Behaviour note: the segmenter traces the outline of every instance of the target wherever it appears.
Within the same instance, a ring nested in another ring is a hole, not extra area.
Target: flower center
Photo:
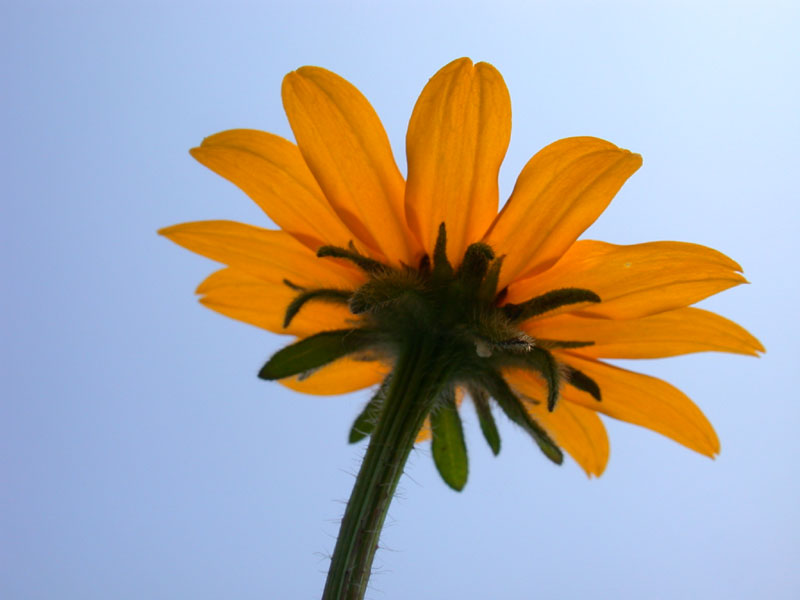
[[[439,360],[451,363],[449,387],[461,386],[473,391],[472,395],[489,393],[496,385],[486,382],[502,379],[501,371],[505,368],[521,368],[535,371],[543,377],[548,387],[547,405],[549,410],[555,409],[562,380],[591,393],[599,399],[599,389],[587,376],[557,362],[551,350],[557,348],[574,348],[591,345],[591,341],[536,340],[520,329],[523,322],[565,305],[600,301],[599,296],[588,290],[569,288],[554,290],[520,304],[502,304],[506,291],[496,289],[504,257],[496,257],[490,246],[479,242],[469,246],[459,267],[454,269],[446,255],[447,236],[443,223],[440,227],[432,258],[426,255],[417,267],[393,268],[359,253],[352,245],[347,249],[331,246],[321,247],[317,256],[348,260],[367,274],[367,281],[355,291],[332,289],[303,289],[287,281],[299,294],[286,310],[285,326],[310,301],[346,303],[353,314],[359,317],[356,329],[348,330],[348,338],[344,345],[350,353],[368,359],[380,359],[391,362],[424,339],[438,348]]]
[[[433,397],[420,399],[430,420],[433,457],[446,483],[459,490],[466,480],[466,453],[457,405],[460,390],[469,392],[476,408],[482,430],[495,455],[501,445],[488,400],[493,399],[509,418],[529,433],[548,459],[560,464],[564,454],[533,417],[529,404],[538,404],[543,400],[519,396],[506,382],[504,369],[522,369],[537,372],[547,384],[546,404],[549,411],[555,410],[563,382],[601,399],[600,389],[592,379],[567,364],[558,362],[552,350],[589,346],[593,342],[533,339],[522,330],[523,322],[565,305],[601,301],[597,295],[588,290],[573,288],[556,289],[519,304],[503,303],[505,290],[497,288],[503,257],[496,257],[488,245],[481,243],[470,244],[457,270],[447,260],[445,224],[441,224],[432,258],[426,255],[417,267],[393,268],[359,253],[352,244],[348,249],[324,245],[317,256],[347,260],[366,273],[367,281],[355,290],[327,289],[305,289],[285,280],[298,294],[285,310],[285,327],[309,301],[346,304],[356,317],[351,328],[317,333],[278,351],[263,367],[258,375],[267,380],[311,376],[318,369],[344,356],[390,363],[402,372],[391,372],[354,423],[350,433],[351,443],[371,434],[384,411],[384,402],[401,383],[403,369],[399,367],[414,359],[414,380],[428,381]]]

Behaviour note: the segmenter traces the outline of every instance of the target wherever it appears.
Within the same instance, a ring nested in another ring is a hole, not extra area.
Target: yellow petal
[[[603,400],[599,402],[589,395],[565,384],[561,392],[561,403],[569,403],[604,414],[610,417],[644,427],[668,437],[689,448],[707,456],[712,457],[719,452],[719,442],[714,429],[699,409],[686,395],[662,380],[617,368],[600,362],[560,355],[559,359],[571,364],[596,381],[601,389]],[[513,386],[521,395],[540,400],[546,397],[546,384],[536,373],[516,370],[513,375]]]
[[[737,324],[714,313],[696,308],[682,308],[637,319],[621,320],[598,318],[566,314],[528,321],[522,328],[535,338],[570,341],[594,341],[593,345],[577,349],[573,352],[584,356],[602,358],[658,358],[705,351],[729,352],[756,356],[765,350],[758,340]]]
[[[420,443],[431,439],[432,435],[432,431],[429,417],[426,417],[425,421],[414,443]]]
[[[354,86],[334,73],[317,67],[304,67],[285,76],[282,92],[284,106],[301,153],[335,212],[363,244],[396,265],[403,261],[409,264],[419,253],[415,242],[407,233],[403,203],[404,182],[394,160],[388,138],[373,107]]]
[[[518,303],[554,289],[569,287],[588,289],[599,295],[603,302],[582,307],[580,313],[590,316],[624,319],[636,318],[687,306],[713,294],[747,281],[737,271],[742,270],[739,265],[721,253],[701,245],[677,242],[655,242],[624,246],[586,240],[576,242],[554,267],[536,276],[512,284],[508,289],[507,302]]]
[[[506,255],[500,277],[499,290],[516,279],[537,273],[553,265],[588,226],[592,224],[605,209],[626,180],[641,166],[641,157],[601,139],[589,137],[574,137],[560,140],[549,145],[536,154],[523,168],[510,198],[486,235],[485,241],[500,255]]]
[[[584,359],[564,353],[558,353],[558,358],[578,369],[595,381],[601,389],[602,401],[598,402],[591,396],[568,385],[564,386],[562,392],[563,400],[575,403],[617,419],[647,428],[666,436],[687,447],[712,458],[720,450],[719,441],[712,426],[700,410],[688,397],[675,387],[659,379],[619,368],[596,361]]]
[[[380,383],[390,371],[390,367],[377,361],[360,361],[345,357],[338,360],[320,369],[303,380],[300,375],[280,380],[280,383],[293,390],[314,395],[334,395],[343,394],[362,389]]]
[[[605,427],[595,412],[577,405],[565,402],[559,403],[553,412],[549,412],[544,403],[534,404],[530,402],[523,402],[526,408],[537,422],[549,433],[556,443],[566,451],[581,466],[588,476],[600,476],[605,469],[609,455],[609,442]],[[510,385],[514,388],[514,372],[508,372],[506,376]]]
[[[440,223],[446,223],[448,257],[453,264],[459,264],[469,244],[480,240],[496,213],[498,200],[498,172],[507,149],[510,136],[511,112],[509,95],[502,77],[495,68],[486,63],[473,64],[468,58],[462,58],[443,67],[425,86],[414,108],[407,134],[408,179],[405,203],[409,225],[428,253],[432,253]]]
[[[311,301],[302,308],[287,328],[283,327],[286,308],[298,293],[284,284],[268,282],[248,274],[229,268],[212,273],[197,289],[197,293],[202,295],[200,302],[205,306],[228,317],[280,334],[288,334],[305,337],[321,331],[352,327],[355,319],[346,306],[336,304]]]
[[[260,131],[239,129],[222,132],[204,139],[200,147],[191,150],[192,156],[207,167],[236,185],[258,204],[274,223],[314,251],[324,244],[347,246],[353,235],[333,211],[295,145],[281,137]]]
[[[327,258],[317,258],[314,253],[287,233],[280,231],[273,231],[230,221],[203,221],[177,225],[163,229],[158,232],[187,249],[255,276],[267,282],[282,283],[286,279],[297,285],[324,288],[354,289],[364,281],[364,275],[349,265]]]

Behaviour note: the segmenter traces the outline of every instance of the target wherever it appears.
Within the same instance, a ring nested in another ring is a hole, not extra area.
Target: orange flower
[[[338,394],[373,386],[388,377],[408,335],[437,335],[447,347],[448,359],[459,363],[448,370],[441,403],[451,407],[462,390],[471,393],[492,449],[500,450],[488,400],[493,397],[510,418],[526,428],[550,458],[560,463],[560,445],[590,476],[603,473],[610,448],[599,413],[648,428],[709,457],[720,451],[714,428],[688,397],[666,382],[602,363],[604,358],[657,358],[710,350],[757,355],[764,347],[739,325],[691,304],[745,281],[738,264],[715,250],[689,243],[655,242],[624,246],[578,239],[641,164],[641,157],[598,138],[578,137],[556,141],[536,154],[525,166],[507,203],[498,214],[498,172],[510,139],[510,99],[501,75],[490,65],[463,58],[446,65],[427,83],[413,111],[407,134],[408,180],[404,180],[395,162],[386,133],[370,103],[347,81],[324,69],[306,66],[285,76],[281,94],[297,143],[255,130],[231,130],[208,137],[191,155],[239,187],[263,209],[280,231],[225,221],[188,222],[159,231],[172,241],[225,265],[197,288],[202,304],[226,316],[301,339],[272,358],[261,375],[310,394]],[[433,413],[435,459],[437,435],[460,436],[460,423]],[[357,422],[350,439],[364,437],[379,402],[373,402]],[[459,489],[462,477],[442,472],[449,484]]]

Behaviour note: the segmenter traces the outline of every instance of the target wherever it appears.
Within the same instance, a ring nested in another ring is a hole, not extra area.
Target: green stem
[[[344,515],[323,594],[323,600],[361,600],[365,594],[373,560],[386,514],[414,443],[435,400],[447,379],[447,361],[441,358],[436,342],[420,339],[410,343],[400,355],[392,375],[392,380]]]

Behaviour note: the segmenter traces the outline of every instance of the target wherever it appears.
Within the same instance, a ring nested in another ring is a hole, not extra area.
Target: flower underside
[[[258,373],[262,379],[273,380],[298,375],[303,377],[344,356],[389,362],[422,343],[435,348],[436,370],[446,375],[429,414],[434,461],[446,483],[459,490],[466,483],[467,463],[461,422],[457,409],[458,391],[467,389],[475,405],[484,436],[496,455],[501,443],[488,401],[492,398],[508,417],[530,434],[547,458],[560,465],[564,453],[525,408],[525,403],[539,404],[538,399],[520,397],[511,389],[501,373],[503,369],[511,368],[534,371],[547,383],[547,410],[554,411],[563,383],[601,400],[599,385],[580,370],[557,361],[550,350],[592,346],[593,340],[534,339],[520,329],[520,323],[566,305],[601,302],[599,296],[590,290],[575,288],[556,289],[518,304],[502,303],[507,290],[497,288],[503,262],[486,243],[473,243],[467,248],[460,266],[454,269],[447,257],[445,223],[441,223],[432,258],[426,254],[417,267],[394,268],[359,253],[351,243],[349,248],[322,246],[316,256],[348,261],[364,272],[368,280],[356,290],[306,289],[286,279],[284,283],[298,293],[286,310],[284,324],[286,328],[309,301],[345,304],[354,316],[352,328],[321,332],[299,341],[276,353]],[[390,373],[354,424],[349,437],[353,443],[369,435],[376,424],[392,377]]]

